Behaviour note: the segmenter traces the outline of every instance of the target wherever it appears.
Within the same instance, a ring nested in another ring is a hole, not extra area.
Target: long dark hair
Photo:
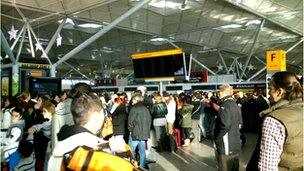
[[[275,89],[281,88],[285,90],[285,94],[283,98],[284,99],[291,101],[296,99],[301,98],[303,99],[303,89],[300,83],[300,81],[296,74],[295,74],[291,72],[286,71],[282,72],[279,72],[275,73],[272,77],[272,83]]]

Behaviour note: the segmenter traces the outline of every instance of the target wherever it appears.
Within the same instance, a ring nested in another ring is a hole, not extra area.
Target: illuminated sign
[[[19,66],[23,68],[28,68],[43,69],[50,69],[51,67],[51,65],[49,64],[42,64],[28,63],[19,63]]]
[[[274,51],[267,51],[266,54],[267,70],[270,71],[286,71],[286,52],[282,50],[278,50]]]
[[[144,58],[159,57],[170,55],[174,55],[181,54],[184,52],[180,49],[174,49],[172,50],[157,51],[155,52],[139,53],[133,54],[131,55],[132,59],[140,59]]]

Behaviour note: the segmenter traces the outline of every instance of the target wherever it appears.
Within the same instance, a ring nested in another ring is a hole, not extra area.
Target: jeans
[[[146,155],[145,150],[146,140],[133,140],[131,134],[130,132],[129,141],[128,143],[131,148],[133,157],[135,157],[135,150],[138,145],[138,150],[140,158],[139,165],[139,166],[144,168],[145,167]]]
[[[154,126],[155,131],[156,139],[157,142],[161,140],[161,138],[165,132],[166,131],[166,127],[164,126]]]

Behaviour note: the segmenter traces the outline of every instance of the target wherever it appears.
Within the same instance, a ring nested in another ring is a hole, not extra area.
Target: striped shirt
[[[263,123],[262,132],[261,144],[260,149],[260,153],[258,165],[260,171],[278,171],[278,165],[280,161],[280,157],[283,151],[283,148],[286,134],[284,125],[277,120],[271,117],[266,117]]]

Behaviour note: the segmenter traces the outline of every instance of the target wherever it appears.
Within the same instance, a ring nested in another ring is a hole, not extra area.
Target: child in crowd
[[[44,122],[41,124],[37,124],[32,126],[32,127],[28,129],[29,134],[41,131],[43,131],[44,136],[50,139],[51,137],[51,121],[52,117],[55,112],[55,105],[53,104],[49,101],[45,101],[43,105],[43,117],[48,120]]]
[[[44,136],[50,140],[51,138],[51,131],[52,127],[51,122],[53,114],[54,116],[55,110],[55,105],[51,102],[48,99],[46,102],[45,100],[42,107],[43,109],[43,117],[48,120],[42,123],[43,124],[39,124],[33,125],[30,129],[29,127],[28,132],[29,134],[33,134],[36,132],[42,131]],[[44,162],[44,166],[45,170],[47,167],[47,163],[51,150],[50,143],[49,141],[47,147],[46,152],[44,155],[45,157]]]
[[[6,133],[5,137],[1,137],[1,147],[2,161],[8,161],[9,159],[10,154],[14,153],[16,151],[19,144],[19,142],[22,138],[23,134],[23,131],[25,124],[24,120],[22,118],[22,110],[19,108],[15,108],[12,110],[11,117],[11,123]]]
[[[4,98],[2,102],[1,108],[2,107],[0,118],[1,128],[1,132],[5,132],[9,127],[11,122],[11,118],[12,108],[13,110],[11,102],[8,98]]]

